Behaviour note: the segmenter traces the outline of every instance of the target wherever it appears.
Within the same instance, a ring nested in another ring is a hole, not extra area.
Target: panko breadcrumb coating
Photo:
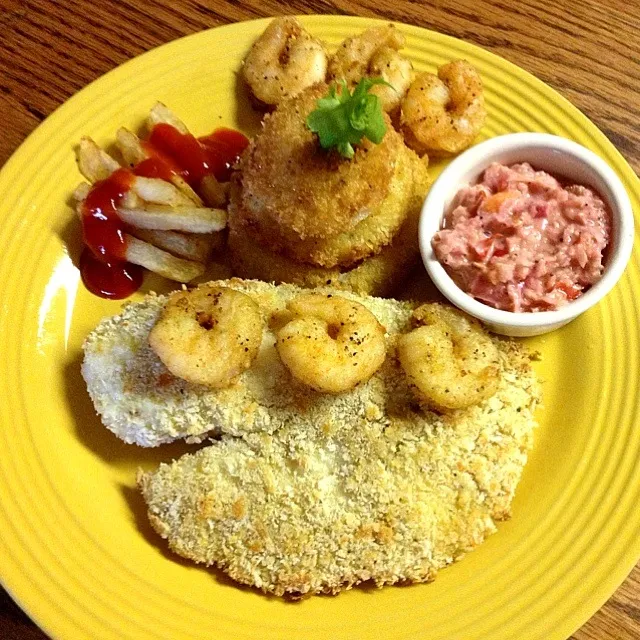
[[[239,168],[242,175],[242,205],[263,227],[263,231],[268,234],[270,229],[285,237],[295,239],[326,238],[351,229],[373,211],[387,195],[398,155],[404,146],[401,135],[394,130],[389,121],[386,134],[379,145],[365,139],[358,145],[353,159],[345,159],[335,152],[327,152],[320,147],[315,136],[306,125],[306,117],[315,107],[316,101],[327,93],[328,86],[320,84],[283,103],[274,113],[265,117],[262,130],[253,140],[242,156]]]
[[[403,145],[399,151],[386,197],[367,216],[352,228],[330,237],[302,239],[281,233],[281,228],[264,224],[264,219],[255,215],[245,206],[243,196],[242,173],[237,173],[231,190],[229,208],[229,228],[242,234],[242,228],[247,228],[249,233],[260,246],[298,262],[329,269],[335,267],[343,269],[351,268],[360,261],[378,253],[391,242],[414,206],[413,194],[419,193],[423,199],[429,184],[426,166],[415,153]]]
[[[219,566],[235,580],[278,595],[335,593],[369,579],[378,585],[432,580],[440,569],[463,556],[495,530],[495,521],[509,516],[510,505],[530,448],[539,389],[527,353],[517,342],[491,337],[498,351],[499,383],[495,395],[474,406],[443,415],[420,408],[395,353],[399,336],[410,330],[414,304],[319,289],[316,293],[341,296],[364,305],[386,329],[386,360],[371,378],[350,391],[338,395],[318,393],[295,381],[277,357],[273,333],[288,301],[303,293],[298,287],[232,279],[212,284],[234,288],[253,298],[268,324],[257,359],[233,387],[216,391],[174,379],[147,345],[148,334],[167,298],[151,295],[140,303],[128,305],[119,316],[103,321],[86,340],[83,370],[89,391],[106,425],[126,441],[149,445],[214,430],[224,433],[217,442],[150,473],[140,473],[137,481],[146,501],[151,524],[175,552],[197,562]]]
[[[105,318],[85,339],[82,371],[88,391],[105,426],[125,441],[143,446],[154,446],[177,439],[223,432],[237,436],[256,431],[274,432],[296,419],[321,423],[328,414],[363,415],[378,392],[377,374],[368,382],[347,393],[334,396],[315,392],[293,378],[281,361],[276,351],[274,327],[268,326],[272,317],[284,311],[288,302],[302,291],[291,285],[274,286],[263,282],[233,279],[214,283],[210,285],[229,287],[245,293],[257,303],[265,323],[260,349],[256,358],[248,369],[239,375],[234,385],[221,389],[211,389],[173,376],[149,345],[149,334],[166,304],[167,296],[148,295],[143,301],[126,305],[118,316]],[[362,298],[347,292],[339,292],[342,296],[361,303],[371,310],[388,332],[397,333],[408,322],[414,305],[373,298]],[[318,290],[328,295],[337,293],[334,288]]]
[[[231,212],[228,245],[231,263],[235,274],[242,278],[263,280],[268,282],[287,283],[309,288],[328,286],[361,294],[385,297],[395,294],[403,284],[411,271],[419,262],[418,225],[421,208],[430,183],[429,175],[425,165],[414,156],[411,200],[408,204],[408,211],[406,219],[389,244],[376,255],[366,258],[350,269],[324,268],[298,262],[264,247],[258,234],[249,227],[236,223]]]
[[[540,393],[527,356],[517,344],[496,339],[501,355],[501,383],[496,395],[481,404],[445,417],[416,410],[394,358],[389,358],[381,376],[374,377],[374,385],[384,381],[384,389],[361,413],[335,408],[321,420],[310,421],[301,416],[274,433],[251,433],[242,438],[222,437],[221,441],[149,473],[140,473],[137,481],[147,503],[150,523],[176,553],[200,563],[218,566],[234,580],[280,596],[338,592],[367,580],[379,585],[433,580],[439,570],[460,558],[496,530],[495,521],[509,517],[511,503],[532,443],[533,413]]]

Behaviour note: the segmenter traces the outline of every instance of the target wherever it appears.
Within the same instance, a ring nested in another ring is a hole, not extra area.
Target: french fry
[[[129,233],[139,239],[149,243],[176,256],[202,263],[207,262],[217,240],[215,237],[220,235],[219,233],[213,234],[185,234],[180,232],[145,229],[141,229],[133,227],[128,228]]]
[[[215,243],[215,237],[221,234],[212,234],[201,236],[189,236],[168,231],[156,231],[148,232],[138,229],[129,229],[130,233],[125,234],[126,242],[125,260],[144,267],[167,278],[181,282],[188,282],[202,274],[206,268],[204,262]],[[79,217],[82,215],[82,205],[90,188],[88,184],[82,182],[74,192],[73,196],[76,201],[76,211]],[[164,245],[167,250],[182,248],[182,257],[177,257],[152,244]],[[148,242],[136,237],[149,232]],[[188,257],[193,259],[184,259]]]
[[[228,189],[225,183],[219,183],[213,175],[207,175],[201,180],[199,185],[203,200],[207,206],[219,208],[226,206],[228,198]]]
[[[190,199],[191,203],[198,207],[202,207],[206,205],[205,204],[198,194],[194,191],[192,187],[179,175],[173,175],[171,181],[180,191],[182,193],[188,198]]]
[[[92,186],[84,182],[79,184],[73,192],[72,197],[76,202],[76,208],[79,214],[81,213],[82,205],[90,191],[91,187]],[[122,206],[126,208],[135,208],[140,206],[140,200],[136,194],[132,191],[128,191],[123,195]]]
[[[176,188],[173,184],[161,179],[156,178],[136,177],[132,184],[131,190],[145,202],[164,205],[174,207],[186,206],[187,207],[193,207],[193,202]]]
[[[126,223],[141,229],[167,230],[180,231],[192,233],[210,233],[220,231],[225,228],[227,217],[226,211],[219,209],[188,207],[168,207],[161,205],[149,205],[143,208],[118,208],[118,216]]]
[[[116,143],[124,161],[132,168],[149,157],[149,155],[139,138],[135,134],[121,126],[116,135]],[[203,201],[188,183],[180,175],[174,174],[171,178],[171,183],[194,204],[199,207],[205,206]],[[208,203],[208,206],[223,206],[213,203]]]
[[[178,257],[203,263],[207,261],[213,251],[221,252],[224,246],[224,240],[221,232],[206,234],[188,234],[172,231],[140,229],[127,224],[127,230],[129,234],[147,242]],[[91,187],[86,183],[81,183],[74,192],[72,197],[75,201],[75,207],[78,217],[82,218],[82,206]]]
[[[120,164],[113,158],[99,147],[91,138],[83,136],[77,149],[77,160],[80,172],[92,184],[98,181],[106,179],[115,171],[120,168]]]
[[[148,243],[126,234],[126,248],[125,257],[128,262],[141,266],[162,276],[175,281],[186,283],[201,275],[205,269],[204,264],[179,258]]]
[[[225,210],[200,207],[193,207],[185,197],[178,193],[172,185],[160,180],[141,178],[136,178],[133,184],[138,192],[144,194],[147,199],[154,198],[158,201],[181,203],[177,206],[150,203],[140,207],[140,199],[132,190],[125,194],[122,206],[118,207],[118,216],[128,225],[145,230],[168,231],[181,231],[193,234],[208,234],[218,232],[226,227],[227,214]],[[86,183],[80,183],[73,193],[78,214],[82,212],[82,204],[90,192],[90,186]],[[170,244],[175,244],[170,240],[164,240]]]
[[[147,119],[147,126],[150,131],[156,124],[168,124],[174,127],[183,134],[189,133],[188,129],[184,123],[167,107],[162,102],[157,102],[151,110]]]
[[[124,127],[121,127],[116,134],[116,144],[126,164],[132,167],[146,159],[148,155],[144,149],[138,136]]]
[[[213,252],[222,253],[225,244],[227,215],[224,209],[228,200],[228,185],[218,183],[214,176],[206,177],[201,184],[205,203],[177,171],[171,177],[170,181],[136,175],[117,205],[117,212],[124,225],[126,241],[125,259],[167,278],[180,282],[189,282],[204,275],[205,265]],[[79,169],[88,182],[79,184],[73,194],[78,215],[82,216],[84,203],[91,192],[91,185],[107,178],[122,166],[88,137],[83,137],[77,149],[77,158]],[[116,133],[116,142],[125,166],[132,168],[151,157],[156,158],[155,152],[130,131],[123,127]],[[157,123],[169,124],[183,134],[189,133],[187,127],[163,104],[157,103],[150,112],[145,124],[151,130]]]
[[[92,186],[85,182],[82,182],[77,186],[72,195],[72,197],[76,202],[81,204],[86,198]]]

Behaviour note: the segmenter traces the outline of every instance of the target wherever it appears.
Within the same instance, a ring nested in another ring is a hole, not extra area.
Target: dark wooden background
[[[640,2],[636,0],[439,0],[297,0],[290,2],[271,0],[191,0],[180,2],[168,0],[90,0],[0,0],[0,166],[4,163],[27,135],[51,112],[83,86],[124,61],[162,43],[193,32],[241,20],[284,14],[324,13],[381,17],[426,27],[479,44],[530,71],[562,93],[592,119],[623,154],[637,173],[640,169]],[[640,564],[604,607],[572,637],[576,640],[637,640],[640,636]],[[45,637],[0,588],[0,637],[4,640],[40,640]]]

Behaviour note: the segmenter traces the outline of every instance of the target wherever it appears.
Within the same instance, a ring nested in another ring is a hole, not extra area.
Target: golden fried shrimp
[[[438,155],[448,155],[457,153],[470,146],[484,124],[486,115],[482,81],[476,69],[467,61],[457,60],[441,66],[438,70],[438,76],[430,73],[422,73],[414,80],[402,102],[400,124],[406,143],[417,152]]]
[[[385,329],[365,306],[337,295],[305,294],[294,298],[286,307],[291,317],[276,333],[277,341],[276,346],[281,359],[293,376],[305,384],[321,392],[338,393],[350,390],[359,383],[368,380],[384,362],[386,350]]]
[[[425,304],[414,311],[413,318],[417,328],[399,338],[397,349],[401,365],[421,400],[432,407],[442,411],[461,409],[477,404],[496,393],[499,381],[499,351],[480,324],[461,312],[440,304]]]
[[[262,338],[262,320],[258,306],[248,295],[230,288],[208,285],[202,285],[191,291],[179,291],[172,294],[158,320],[149,334],[149,344],[172,374],[191,382],[215,388],[222,388],[230,385],[238,375],[248,368],[258,353]]]
[[[404,46],[405,40],[404,36],[393,24],[375,27],[344,41],[329,61],[329,76],[332,80],[345,81],[349,84],[354,84],[364,76],[381,77],[394,88],[380,85],[375,87],[370,91],[379,97],[386,112],[391,112],[399,106],[411,83],[413,76],[413,69],[411,61],[399,54],[399,50]]]
[[[414,76],[413,71],[413,66],[410,60],[401,55],[395,50],[389,47],[383,47],[376,52],[369,62],[368,75],[375,77],[381,77],[392,86],[376,85],[369,91],[380,98],[383,110],[390,113],[399,107],[411,84]]]
[[[323,44],[307,32],[294,17],[281,17],[273,20],[253,45],[244,61],[243,75],[255,98],[267,108],[273,108],[286,99],[294,96],[311,86],[325,80],[327,68],[327,56]]]

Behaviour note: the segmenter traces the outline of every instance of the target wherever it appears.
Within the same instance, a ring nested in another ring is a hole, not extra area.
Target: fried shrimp
[[[239,374],[248,369],[258,352],[262,338],[262,318],[257,304],[246,294],[227,287],[203,285],[191,291],[179,291],[171,295],[159,319],[149,334],[149,344],[172,374],[187,381],[215,388],[222,388],[230,385]]]
[[[458,60],[439,67],[437,76],[430,73],[422,73],[413,82],[402,102],[400,122],[406,143],[417,152],[438,155],[448,155],[457,153],[468,147],[478,134],[485,122],[486,114],[482,82],[477,70],[468,61]]]
[[[339,393],[353,389],[358,383],[368,380],[384,362],[386,350],[385,330],[372,313],[361,304],[336,295],[304,294],[293,299],[287,306],[291,318],[277,332],[277,349],[282,361],[295,378],[320,392]]]
[[[370,75],[374,77],[381,77],[392,86],[378,85],[372,88],[371,92],[379,97],[384,111],[391,112],[399,107],[410,86],[413,79],[413,66],[410,60],[404,57],[391,47],[383,47],[372,56],[368,70]]]
[[[308,33],[294,17],[281,17],[273,20],[253,45],[244,61],[243,75],[255,98],[267,108],[273,108],[285,99],[295,96],[310,86],[325,80],[327,68],[327,56],[323,44]]]
[[[381,77],[393,87],[380,85],[373,88],[370,93],[378,95],[386,112],[392,111],[399,106],[411,83],[413,76],[413,68],[411,62],[398,53],[404,45],[405,37],[393,24],[371,28],[356,36],[346,39],[329,61],[329,76],[331,80],[345,81],[349,84],[354,84],[364,76]]]
[[[478,322],[456,310],[437,304],[424,304],[413,312],[413,321],[418,327],[400,337],[397,347],[400,363],[421,400],[441,411],[461,409],[477,404],[493,395],[497,390],[499,382],[499,353],[497,347]]]

